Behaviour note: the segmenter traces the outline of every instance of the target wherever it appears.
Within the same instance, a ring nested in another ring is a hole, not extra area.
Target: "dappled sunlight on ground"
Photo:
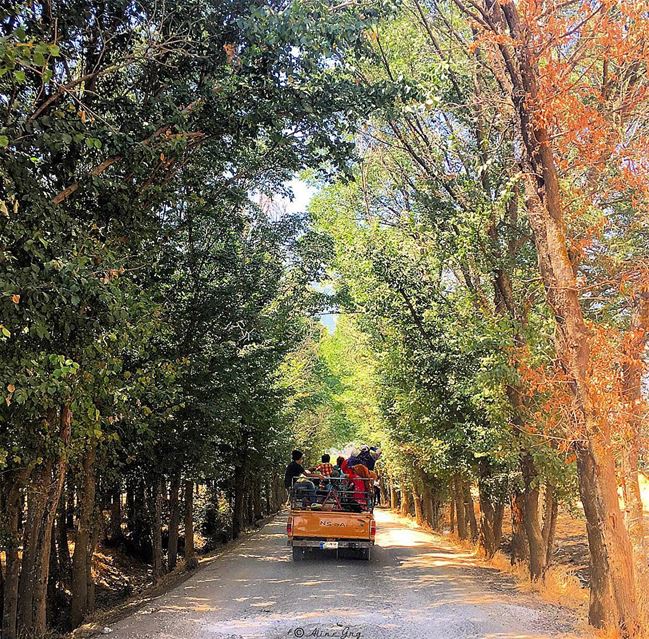
[[[335,551],[324,554],[317,553],[303,561],[293,562],[284,531],[286,517],[280,517],[209,564],[188,581],[165,595],[150,601],[141,613],[124,620],[115,629],[115,639],[233,639],[323,636],[323,631],[341,639],[342,629],[348,628],[346,639],[454,639],[491,637],[495,639],[538,639],[563,636],[563,631],[572,624],[557,607],[543,606],[529,596],[518,593],[506,577],[483,565],[469,553],[455,550],[450,543],[417,527],[387,511],[377,510],[377,542],[369,562],[337,557]]]

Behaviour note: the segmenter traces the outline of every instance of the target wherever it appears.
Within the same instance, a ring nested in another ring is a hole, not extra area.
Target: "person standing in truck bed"
[[[330,462],[330,454],[323,454],[321,458],[321,463],[314,468],[315,472],[318,472],[325,477],[330,477],[333,473],[333,466]]]
[[[306,474],[305,470],[302,464],[304,456],[301,450],[293,450],[291,455],[293,460],[286,467],[284,484],[287,491],[290,491],[293,484],[294,479],[302,475]]]

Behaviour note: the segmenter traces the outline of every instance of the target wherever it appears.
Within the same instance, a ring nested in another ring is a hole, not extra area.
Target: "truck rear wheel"
[[[304,559],[305,557],[305,553],[304,548],[300,547],[297,547],[293,546],[292,549],[292,556],[294,561],[300,561]]]
[[[359,550],[359,558],[362,560],[369,560],[370,558],[370,548],[362,548],[360,549]]]

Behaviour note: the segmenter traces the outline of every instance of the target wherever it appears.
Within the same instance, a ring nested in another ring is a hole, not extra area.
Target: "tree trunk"
[[[624,636],[635,637],[640,626],[633,625],[630,620],[639,620],[636,597],[631,545],[621,521],[621,512],[616,519],[612,514],[611,500],[617,500],[617,494],[614,469],[611,462],[607,467],[599,464],[589,448],[580,444],[577,448],[577,456],[581,497],[587,522],[587,529],[591,554],[591,583],[589,617],[590,623],[596,627],[615,626],[623,630]],[[616,580],[616,575],[621,575],[620,581]],[[619,540],[622,535],[627,538]]]
[[[631,322],[623,343],[622,386],[624,412],[627,417],[627,427],[623,437],[622,474],[623,480],[626,523],[637,559],[637,564],[647,570],[647,553],[643,506],[639,480],[639,459],[642,446],[642,434],[645,405],[642,389],[644,366],[644,355],[649,335],[649,292],[642,291],[633,296],[631,303]]]
[[[193,506],[193,482],[187,479],[184,484],[184,496],[185,500],[184,521],[184,546],[185,550],[184,552],[185,564],[187,569],[194,569],[199,565],[195,556],[194,539]]]
[[[153,513],[147,508],[146,489],[143,477],[139,477],[135,479],[135,485],[133,486],[131,512],[131,524],[132,530],[131,537],[135,546],[139,552],[140,558],[146,561],[151,561],[152,557],[152,543],[151,534],[152,530],[149,520],[153,517]]]
[[[25,529],[25,540],[19,587],[18,632],[26,635],[41,636],[46,632],[47,612],[47,591],[53,527],[64,484],[67,465],[64,452],[60,452],[58,457],[53,461],[43,462],[30,487],[28,502],[28,514]],[[63,405],[59,414],[59,440],[63,451],[67,446],[71,432],[72,414],[68,406]],[[56,419],[56,411],[50,411],[47,419],[51,425]]]
[[[56,604],[58,585],[60,578],[60,570],[57,556],[56,539],[56,520],[55,518],[53,533],[51,536],[50,561],[49,567],[47,593],[46,597],[47,605],[46,620],[47,626],[52,626],[57,622],[56,613],[60,612]]]
[[[502,501],[495,504],[494,522],[493,526],[496,551],[499,549],[502,541],[502,531],[503,521],[505,509],[505,505]]]
[[[529,549],[524,524],[524,498],[523,493],[520,489],[515,489],[510,502],[512,522],[511,559],[512,564],[526,561],[529,556]]]
[[[123,536],[121,527],[122,521],[121,494],[121,484],[117,483],[113,489],[111,494],[110,517],[110,526],[109,539],[112,544],[116,544],[120,542]]]
[[[459,539],[464,540],[468,539],[468,533],[466,519],[466,512],[464,502],[464,498],[462,480],[459,475],[454,475],[454,488],[453,492],[454,498],[456,519],[457,523],[457,530]]]
[[[254,483],[254,491],[252,496],[253,506],[253,519],[255,523],[263,518],[262,507],[262,484],[261,477],[257,477]]]
[[[79,513],[77,521],[74,552],[72,562],[72,576],[71,589],[72,593],[71,606],[71,623],[73,628],[79,627],[89,610],[88,603],[88,565],[90,561],[88,554],[90,550],[94,519],[96,483],[95,469],[96,449],[95,443],[91,442],[84,458],[82,469],[82,476],[79,483],[81,490],[79,497]]]
[[[57,546],[58,562],[61,578],[66,583],[70,583],[71,579],[72,567],[67,530],[66,504],[65,495],[62,495],[59,505],[56,527]]]
[[[410,515],[410,501],[408,492],[407,488],[407,484],[403,479],[400,483],[401,485],[401,489],[400,494],[401,498],[400,509],[400,513],[403,517]]]
[[[87,603],[87,610],[88,614],[92,614],[95,610],[96,592],[96,586],[92,572],[93,561],[95,552],[98,543],[101,528],[100,524],[101,516],[101,510],[96,506],[94,511],[91,529],[92,531],[90,541],[86,567],[87,573],[86,577],[88,586]]]
[[[169,571],[175,570],[177,563],[179,526],[180,514],[179,502],[180,480],[180,472],[175,472],[170,479],[169,498],[169,516],[168,539],[168,567]]]
[[[134,533],[136,525],[135,522],[135,493],[132,480],[127,482],[126,487],[126,500],[125,504],[126,508],[126,525],[129,533]]]
[[[550,484],[546,484],[544,510],[544,516],[542,534],[546,557],[545,562],[546,570],[550,565],[553,557],[554,543],[558,510],[558,503],[555,494],[555,488]]]
[[[438,484],[431,489],[431,526],[433,530],[440,531],[442,527],[442,515],[444,502],[443,501],[443,495]]]
[[[499,542],[496,540],[495,529],[495,520],[496,518],[494,505],[493,505],[489,496],[480,491],[479,499],[480,507],[480,530],[479,537],[480,545],[487,559],[491,559],[497,551]]]
[[[471,534],[471,538],[474,542],[478,540],[478,529],[473,500],[470,489],[470,484],[468,480],[462,480],[462,491],[466,513],[466,519],[469,523]]]
[[[245,470],[244,465],[240,464],[234,467],[234,496],[232,518],[232,535],[233,539],[237,539],[243,530],[245,522]]]
[[[394,480],[390,480],[390,506],[391,510],[396,511],[399,506],[398,494],[396,486]]]
[[[424,479],[422,487],[422,502],[423,518],[425,523],[432,528],[433,526],[433,514],[432,491],[429,482]]]
[[[264,484],[264,497],[265,499],[264,504],[265,510],[265,514],[268,515],[272,512],[272,501],[271,486],[271,482],[268,478],[268,476],[266,476]]]
[[[72,478],[69,478],[67,482],[66,489],[66,526],[68,530],[74,529],[75,507],[75,489],[74,484]]]
[[[455,504],[454,491],[451,485],[451,497],[449,507],[449,522],[450,532],[453,533],[455,532]]]
[[[533,459],[528,452],[522,452],[521,457],[521,466],[524,482],[524,488],[523,497],[524,509],[523,513],[525,530],[528,541],[530,578],[534,581],[544,578],[546,563],[546,550],[540,522],[538,477]]]
[[[152,516],[151,527],[152,549],[152,563],[153,583],[158,585],[163,575],[162,548],[162,500],[164,480],[158,477],[153,480],[151,488],[151,496],[150,511]]]
[[[275,508],[275,512],[279,512],[283,508],[285,504],[287,499],[286,490],[283,483],[283,478],[279,475],[274,475],[274,482]]]
[[[424,521],[421,495],[418,486],[413,481],[412,488],[412,494],[414,506],[415,516],[415,520],[418,525],[423,525]]]
[[[245,496],[246,510],[246,523],[249,528],[254,522],[254,501],[253,494],[254,490],[253,485],[252,478],[247,478],[247,479],[244,485]]]
[[[20,507],[21,501],[21,491],[28,476],[27,470],[10,475],[8,482],[3,491],[3,502],[5,517],[5,534],[4,545],[6,556],[6,564],[3,589],[2,626],[2,638],[7,639],[17,639],[17,630],[18,593],[20,568],[19,551],[20,541],[19,536],[20,520],[22,516]]]
[[[0,622],[3,618],[4,602],[4,571],[3,566],[0,560]],[[2,512],[4,512],[3,501],[0,497],[0,508],[2,508]],[[0,628],[1,630],[1,623]]]

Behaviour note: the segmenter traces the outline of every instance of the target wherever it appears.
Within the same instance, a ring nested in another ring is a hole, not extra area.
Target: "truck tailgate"
[[[292,534],[294,538],[306,537],[326,540],[331,539],[362,539],[366,540],[370,538],[370,528],[372,517],[371,513],[358,513],[319,511],[291,511],[290,516],[292,520]]]

